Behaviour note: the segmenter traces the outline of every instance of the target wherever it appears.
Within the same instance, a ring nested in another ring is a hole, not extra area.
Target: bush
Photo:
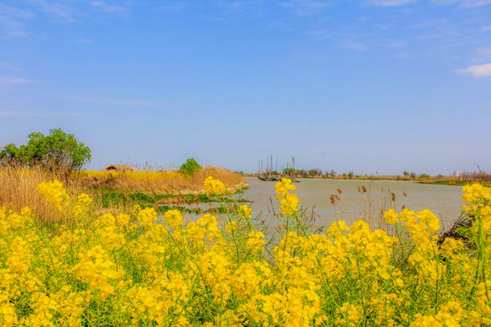
[[[194,176],[197,171],[202,168],[197,162],[194,158],[189,158],[191,159],[187,159],[186,163],[182,164],[180,168],[180,172],[185,175],[188,176]]]

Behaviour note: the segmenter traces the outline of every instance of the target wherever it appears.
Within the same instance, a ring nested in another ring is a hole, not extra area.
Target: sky
[[[447,174],[457,170],[491,169],[491,0],[207,0],[195,1],[131,0],[1,0],[0,5],[0,147],[9,143],[24,144],[30,132],[49,133],[49,129],[58,128],[73,134],[92,149],[92,160],[86,168],[99,170],[110,164],[125,163],[167,167],[178,166],[192,156],[199,162],[247,172],[257,171],[258,161],[271,154],[284,166],[293,154],[298,169],[316,168],[361,174],[401,174],[405,170],[418,173]]]

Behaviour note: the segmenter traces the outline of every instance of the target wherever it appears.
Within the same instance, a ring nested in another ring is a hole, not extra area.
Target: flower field
[[[59,181],[40,183],[37,191],[63,216],[63,223],[41,224],[27,206],[18,212],[0,207],[0,324],[4,326],[134,326],[328,326],[332,325],[473,326],[491,324],[491,190],[480,185],[464,186],[462,215],[471,223],[460,228],[457,238],[447,238],[442,242],[438,236],[440,221],[431,211],[388,210],[383,217],[393,227],[390,232],[372,228],[362,220],[349,225],[339,220],[322,232],[313,232],[300,209],[300,201],[290,180],[285,179],[275,185],[281,213],[276,216],[284,225],[278,235],[269,235],[249,206],[227,202],[227,213],[217,217],[206,214],[196,219],[184,218],[180,211],[172,210],[159,217],[154,209],[136,207],[130,212],[97,215],[89,195],[70,196]],[[220,195],[228,191],[220,180],[211,177],[204,179],[204,188],[209,194]]]

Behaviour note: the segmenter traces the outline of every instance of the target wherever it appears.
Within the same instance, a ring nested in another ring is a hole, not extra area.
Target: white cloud
[[[22,0],[29,4],[40,9],[45,13],[58,19],[64,22],[75,22],[77,18],[86,17],[92,13],[101,13],[111,15],[116,15],[123,16],[130,12],[127,6],[129,2],[125,0],[110,1],[106,0],[78,0],[74,1],[52,0]]]
[[[112,14],[125,14],[128,12],[128,8],[118,5],[111,5],[104,1],[98,0],[100,1],[92,1],[88,4],[94,8],[102,12]]]
[[[317,15],[323,12],[326,8],[330,6],[330,3],[326,1],[316,0],[291,0],[287,1],[281,2],[281,6],[292,9],[295,14],[301,16],[310,16]]]
[[[27,79],[17,77],[7,76],[0,76],[0,84],[6,85],[19,84],[26,84],[35,83],[35,81]]]
[[[417,2],[417,0],[370,0],[365,3],[366,5],[375,6],[388,7],[392,7],[404,5]]]
[[[480,7],[484,6],[489,5],[491,4],[491,0],[432,0],[432,2],[437,4],[444,5],[452,5],[454,4],[459,5],[462,7]]]
[[[473,77],[482,77],[491,76],[491,63],[488,64],[478,65],[471,66],[464,69],[455,70],[459,73],[475,76]]]
[[[74,8],[58,1],[34,0],[24,0],[30,4],[36,6],[40,8],[45,12],[50,15],[58,18],[64,21],[70,22],[74,21]]]
[[[346,43],[342,45],[343,48],[356,51],[364,51],[368,50],[368,48],[365,43],[359,42],[349,42],[351,43]]]

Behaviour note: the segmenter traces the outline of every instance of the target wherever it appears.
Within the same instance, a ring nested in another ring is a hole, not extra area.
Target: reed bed
[[[82,171],[78,173],[85,182],[92,187],[97,188],[108,188],[125,191],[142,192],[153,194],[198,194],[203,193],[203,182],[208,176],[212,176],[223,181],[228,191],[234,192],[247,186],[242,176],[229,170],[212,166],[207,166],[199,170],[192,176],[187,176],[177,171],[145,171],[127,172],[93,171]]]

